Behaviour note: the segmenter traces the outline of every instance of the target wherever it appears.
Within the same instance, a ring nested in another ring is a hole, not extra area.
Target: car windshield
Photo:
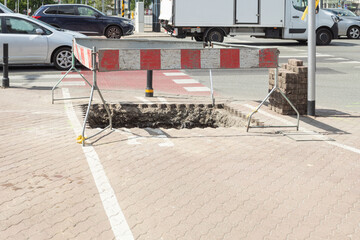
[[[15,13],[10,9],[6,7],[6,6],[1,3],[0,2],[0,7],[10,13]]]

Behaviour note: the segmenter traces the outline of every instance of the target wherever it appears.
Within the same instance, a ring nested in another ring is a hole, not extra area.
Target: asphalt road
[[[317,56],[316,85],[316,108],[329,109],[334,109],[342,111],[349,111],[360,112],[360,40],[336,39],[328,46],[317,46]],[[221,96],[239,100],[256,100],[261,101],[267,95],[268,81],[268,69],[252,69],[244,70],[240,70],[213,70],[214,89]],[[295,58],[303,60],[307,65],[307,45],[300,45],[295,41],[263,39],[256,39],[245,36],[240,36],[232,38],[226,38],[226,43],[240,44],[250,46],[275,47],[280,50],[280,63],[285,63],[290,58]],[[43,75],[47,76],[61,74],[52,67],[39,65],[35,66],[19,66],[10,68],[11,82],[21,82],[22,76]],[[209,70],[193,70],[185,72],[190,76],[204,85],[210,87],[209,76]],[[50,79],[42,78],[36,79],[36,81],[56,81],[60,78],[56,77]],[[174,39],[172,38],[162,37],[160,39]],[[189,37],[186,41],[192,41]]]
[[[317,59],[316,78],[316,108],[330,109],[334,109],[342,111],[351,111],[360,112],[360,40],[338,39],[332,42],[330,46],[318,46],[316,50]],[[213,70],[214,90],[222,95],[241,100],[262,100],[267,95],[268,81],[268,70],[264,69],[252,69],[248,70]],[[297,41],[260,39],[256,39],[245,36],[237,36],[239,37],[225,39],[227,43],[240,44],[247,46],[276,47],[280,50],[280,63],[286,63],[288,59],[293,58],[303,60],[305,65],[307,65],[307,45],[299,45]],[[208,71],[191,70],[186,73],[206,86],[210,86]]]

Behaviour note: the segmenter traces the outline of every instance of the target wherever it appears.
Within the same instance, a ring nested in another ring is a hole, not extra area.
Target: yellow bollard
[[[125,15],[125,7],[124,0],[122,0],[121,5],[121,16],[124,17]]]
[[[306,8],[301,19],[302,20],[304,21],[305,18],[308,13],[308,7],[306,7]],[[321,0],[316,0],[315,8],[317,8],[319,4],[319,1]]]

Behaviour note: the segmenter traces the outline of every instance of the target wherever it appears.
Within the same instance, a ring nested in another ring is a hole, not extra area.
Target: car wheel
[[[332,39],[332,35],[330,31],[328,29],[324,28],[320,29],[316,32],[316,44],[319,45],[329,45]]]
[[[224,38],[224,35],[222,31],[217,29],[214,29],[209,32],[207,37],[207,41],[214,42],[223,42]]]
[[[360,36],[360,28],[356,26],[352,26],[348,29],[347,36],[348,38],[353,39],[358,39]]]
[[[120,39],[122,35],[122,32],[120,28],[116,26],[109,26],[111,27],[107,28],[105,35],[108,38],[116,39]]]
[[[70,48],[66,47],[62,47],[55,51],[53,58],[54,66],[59,70],[67,70],[71,67],[72,63],[72,53]]]

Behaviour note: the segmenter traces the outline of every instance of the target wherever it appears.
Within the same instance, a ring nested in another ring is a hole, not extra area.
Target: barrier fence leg
[[[89,81],[85,78],[75,66],[75,57],[73,51],[72,53],[72,65],[70,69],[63,75],[57,83],[53,86],[52,91],[52,103],[53,105],[55,100],[54,97],[54,92],[56,88],[62,81],[70,72],[75,70],[89,86],[92,87],[92,86]],[[85,97],[81,97],[79,98],[70,98],[73,99],[81,99]],[[69,99],[55,99],[58,100],[71,100]]]
[[[278,68],[279,67],[275,68],[275,83],[273,88],[268,94],[266,97],[258,106],[252,113],[247,116],[248,120],[247,129],[247,133],[250,127],[251,128],[250,124],[251,122],[252,117],[261,107],[268,99],[275,90],[278,90],[280,93],[290,105],[296,113],[297,115],[297,124],[293,126],[266,126],[269,127],[296,127],[297,131],[299,130],[299,121],[300,115],[298,111],[295,107],[291,102],[281,90],[278,85],[278,72],[279,72]]]
[[[100,90],[97,85],[96,83],[96,88],[101,99],[103,103],[103,105],[108,115],[109,123],[109,127],[111,131],[112,128],[112,119],[110,111],[102,95]]]
[[[4,43],[3,46],[3,70],[2,87],[4,88],[8,88],[9,86],[8,68],[8,43]]]
[[[153,97],[153,93],[154,93],[152,85],[153,79],[153,70],[147,70],[147,86],[145,92],[145,97]]]
[[[93,69],[92,68],[93,74],[93,84],[92,84],[90,96],[88,105],[86,113],[83,124],[82,133],[82,135],[78,136],[77,141],[78,143],[82,143],[82,146],[86,145],[85,144],[86,139],[89,139],[99,134],[109,128],[112,129],[112,119],[110,111],[105,101],[97,84],[97,77],[96,73],[97,69],[96,64],[96,49],[97,48],[93,47],[92,55]],[[94,92],[96,90],[97,90],[106,111],[108,115],[109,122],[108,126],[97,133],[91,136],[87,137],[85,137],[85,132],[87,120],[88,119],[91,106],[93,98]]]
[[[82,131],[82,135],[80,135],[77,139],[78,143],[82,143],[82,146],[86,145],[85,144],[85,140],[86,140],[85,136],[85,132],[86,124],[88,117],[92,101],[95,88],[95,84],[93,84],[91,90],[89,101],[85,117],[84,119]]]

